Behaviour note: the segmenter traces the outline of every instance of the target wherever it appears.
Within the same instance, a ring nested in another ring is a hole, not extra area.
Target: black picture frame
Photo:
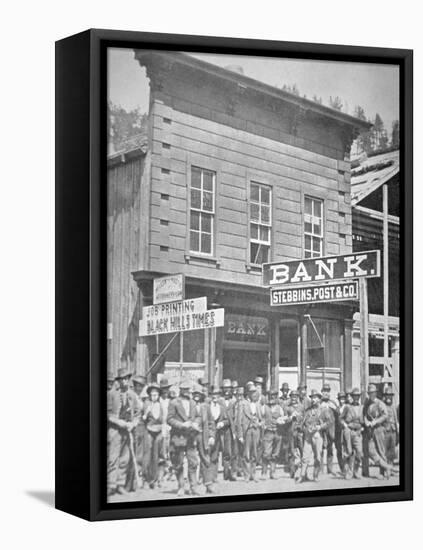
[[[91,29],[56,42],[56,368],[56,508],[88,520],[101,520],[289,508],[409,500],[413,498],[413,360],[412,352],[413,315],[412,254],[413,244],[412,191],[413,141],[413,54],[411,50],[270,41]],[[400,484],[396,487],[329,490],[311,492],[188,499],[183,501],[157,501],[117,504],[106,504],[105,461],[106,432],[105,428],[106,370],[100,367],[106,363],[106,184],[107,124],[106,117],[106,51],[108,47],[122,47],[289,57],[328,60],[399,64],[400,69],[401,169],[401,280],[401,390],[400,413],[402,429],[400,449],[401,471]]]

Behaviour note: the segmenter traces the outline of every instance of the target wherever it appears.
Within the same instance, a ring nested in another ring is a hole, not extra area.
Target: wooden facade
[[[207,296],[209,307],[218,305],[225,308],[226,323],[223,329],[207,330],[184,344],[183,339],[150,371],[152,363],[159,356],[166,339],[153,337],[138,338],[136,349],[132,338],[129,351],[118,337],[120,349],[113,352],[113,362],[129,356],[135,370],[153,376],[159,371],[204,374],[214,383],[227,376],[243,382],[260,372],[269,383],[277,383],[284,378],[293,385],[305,378],[312,384],[320,385],[322,379],[334,380],[335,388],[351,383],[351,326],[355,303],[329,304],[318,307],[270,307],[268,291],[261,285],[261,267],[251,259],[251,184],[259,184],[269,190],[271,198],[269,261],[303,258],[305,249],[304,224],[306,198],[317,200],[322,206],[322,255],[344,254],[352,251],[352,225],[349,148],[364,123],[349,116],[183,54],[137,51],[135,55],[150,79],[148,167],[136,181],[142,185],[144,200],[127,213],[126,222],[132,225],[130,240],[121,247],[117,236],[108,244],[120,256],[112,261],[111,272],[119,271],[118,280],[130,269],[138,286],[136,297],[132,281],[120,282],[125,288],[111,292],[129,292],[130,298],[124,298],[126,320],[117,330],[124,332],[129,319],[135,322],[142,306],[151,303],[153,277],[170,273],[185,273],[187,296]],[[190,244],[190,215],[193,166],[214,175],[211,249],[207,254],[192,251]],[[323,364],[310,365],[318,354],[315,333],[326,339]],[[126,183],[125,170],[113,175]],[[121,266],[132,249],[135,254]]]

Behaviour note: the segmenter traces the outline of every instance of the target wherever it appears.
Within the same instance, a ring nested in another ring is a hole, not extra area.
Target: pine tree
[[[329,104],[331,108],[336,109],[334,110],[342,111],[343,107],[343,103],[340,97],[339,96],[335,96],[335,97],[330,96],[329,100]]]
[[[395,120],[392,124],[392,128],[391,145],[394,148],[399,148],[400,142],[400,124],[399,120]]]

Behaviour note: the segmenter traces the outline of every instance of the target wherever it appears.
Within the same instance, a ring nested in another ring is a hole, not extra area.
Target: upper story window
[[[272,213],[272,196],[270,187],[256,182],[251,182],[250,191],[250,262],[253,264],[262,264],[270,261],[271,241]]]
[[[190,209],[190,251],[201,254],[211,255],[213,250],[213,246],[215,203],[215,189],[216,173],[212,171],[193,166],[191,170]]]
[[[304,200],[304,254],[305,258],[319,257],[323,255],[323,201],[315,198],[306,196]]]

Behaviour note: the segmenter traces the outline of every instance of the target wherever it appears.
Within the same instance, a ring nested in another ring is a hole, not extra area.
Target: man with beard
[[[224,379],[222,388],[223,392],[222,404],[223,403],[226,410],[226,414],[229,424],[228,429],[226,429],[222,432],[223,438],[223,455],[224,477],[225,480],[235,481],[236,479],[235,475],[236,453],[235,454],[236,447],[235,443],[236,439],[235,430],[235,403],[236,401],[233,396],[233,385],[229,379]]]
[[[197,436],[197,446],[200,462],[200,477],[202,482],[206,488],[206,494],[214,494],[215,490],[213,487],[213,472],[210,455],[210,450],[215,446],[215,425],[210,408],[210,404],[205,401],[205,394],[203,388],[198,384],[194,386],[193,394],[193,398],[196,404],[196,416],[200,419],[199,426],[201,431]]]
[[[289,448],[290,476],[298,483],[301,478],[301,464],[303,453],[303,435],[302,424],[305,412],[303,405],[299,400],[299,393],[293,389],[290,394],[290,402],[285,411],[287,418],[287,425],[289,428]]]
[[[307,385],[303,383],[301,383],[298,387],[298,401],[302,406],[304,412],[310,407],[311,403],[310,399],[307,395]]]
[[[385,477],[389,479],[391,474],[392,468],[387,462],[386,458],[385,441],[385,435],[384,424],[388,418],[388,412],[384,402],[377,398],[377,390],[375,384],[369,384],[368,389],[368,398],[363,408],[363,413],[365,430],[366,444],[364,448],[367,464],[369,458],[373,460],[374,464],[380,468],[385,473]],[[377,476],[383,479],[383,475]]]
[[[130,490],[134,490],[133,481],[138,472],[134,472],[135,455],[134,446],[133,431],[138,421],[139,415],[139,403],[135,394],[130,388],[131,372],[125,367],[118,369],[118,374],[116,378],[119,384],[119,389],[111,392],[108,402],[108,447],[109,451],[108,460],[108,496],[115,494],[113,493],[125,494]]]
[[[200,431],[200,419],[197,414],[197,410],[196,405],[190,394],[191,386],[190,381],[182,381],[179,389],[180,395],[171,400],[169,404],[167,421],[171,428],[170,435],[170,455],[173,467],[177,478],[178,486],[177,496],[184,496],[185,492],[184,475],[183,467],[184,463],[184,458],[186,458],[188,467],[188,478],[191,495],[199,495],[197,484],[196,474],[198,465],[198,460],[196,448],[196,440],[197,436]]]
[[[321,407],[323,416],[325,420],[325,427],[321,432],[323,440],[323,453],[326,449],[327,470],[328,474],[334,474],[333,457],[333,452],[335,441],[335,429],[338,412],[336,403],[330,399],[330,394],[331,388],[328,383],[324,383],[322,388],[321,397]]]
[[[241,402],[238,418],[238,426],[237,431],[239,434],[239,440],[244,446],[245,477],[246,481],[258,481],[256,478],[256,469],[258,453],[258,447],[260,436],[260,432],[262,420],[260,412],[259,397],[253,382],[247,382],[247,398]]]
[[[146,388],[147,380],[145,376],[137,375],[132,378],[133,388],[138,400],[139,419],[134,431],[135,448],[138,471],[138,476],[142,475],[146,472],[147,466],[146,450],[147,442],[146,426],[143,418],[143,414],[146,400],[147,400]],[[143,484],[146,480],[143,476]]]
[[[231,457],[230,453],[232,433],[227,408],[225,404],[225,397],[222,397],[222,390],[216,386],[212,388],[210,408],[214,424],[216,436],[215,437],[215,443],[211,449],[211,465],[213,473],[213,482],[217,481],[219,455],[222,454],[223,472],[223,476],[224,480],[228,480],[232,479],[231,470]],[[226,396],[229,402],[228,385],[227,387]]]
[[[162,377],[159,384],[160,390],[160,403],[162,407],[163,415],[162,434],[163,442],[162,440],[164,463],[164,468],[160,470],[160,477],[157,484],[160,486],[163,476],[167,475],[171,476],[171,466],[169,450],[170,446],[170,428],[167,422],[168,410],[170,401],[169,392],[171,386],[166,378]]]
[[[311,405],[304,415],[302,425],[302,429],[304,436],[303,454],[301,472],[301,481],[305,481],[310,480],[308,473],[309,467],[314,466],[313,473],[313,477],[314,481],[318,481],[321,467],[323,444],[323,439],[321,434],[326,428],[326,423],[320,403],[321,394],[316,390],[312,390],[310,395]]]
[[[388,385],[384,389],[383,400],[387,410],[387,418],[383,425],[385,432],[385,440],[386,458],[388,463],[393,466],[396,455],[396,445],[398,444],[399,432],[399,426],[396,408],[393,403],[393,398],[394,392]]]
[[[289,451],[290,437],[289,428],[288,424],[284,424],[281,429],[281,445],[280,460],[284,467],[285,471],[288,469],[289,471]],[[279,399],[279,402],[285,413],[290,403],[289,388],[289,383],[284,382],[281,387],[281,395]]]
[[[340,423],[342,427],[342,435],[343,455],[345,462],[343,473],[344,472],[345,479],[350,480],[353,476],[357,479],[362,478],[359,472],[363,455],[363,443],[362,439],[363,421],[363,408],[360,402],[360,389],[354,388],[351,393],[353,403],[344,405],[340,414]]]
[[[266,479],[268,470],[271,479],[276,479],[276,463],[280,453],[281,437],[281,427],[286,420],[282,406],[278,402],[278,389],[275,388],[269,391],[268,403],[264,405],[263,421],[262,434],[263,432],[262,443],[263,447],[262,458],[262,479]]]
[[[246,477],[246,470],[244,458],[244,445],[243,440],[241,443],[240,437],[242,440],[242,434],[240,431],[240,424],[239,419],[242,408],[242,404],[244,400],[244,387],[241,386],[237,388],[235,398],[236,396],[236,400],[234,404],[234,415],[235,437],[234,443],[235,443],[237,449],[236,454],[237,460],[234,468],[233,469],[233,473],[240,477]]]

